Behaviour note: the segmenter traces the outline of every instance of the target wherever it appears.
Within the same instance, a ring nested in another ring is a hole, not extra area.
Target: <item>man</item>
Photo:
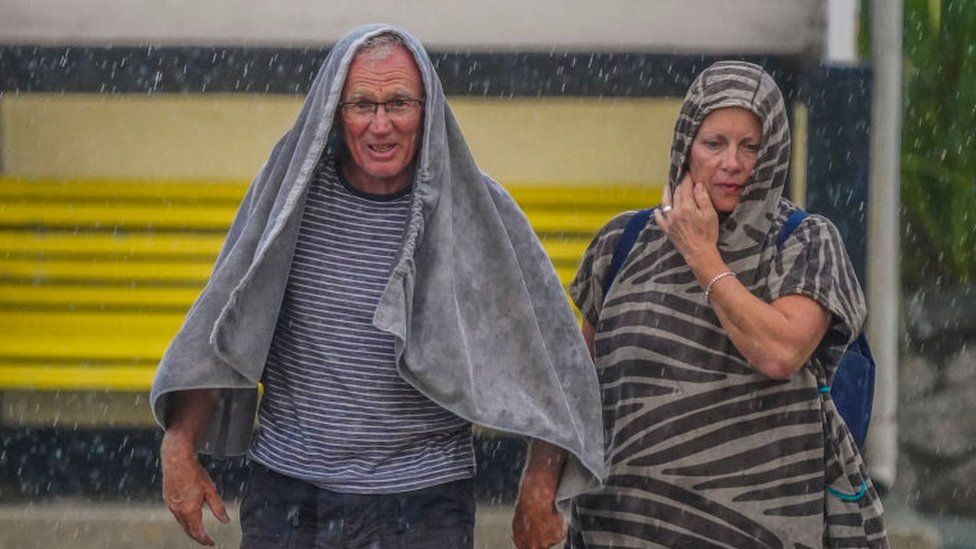
[[[195,456],[198,450],[220,455],[248,452],[253,467],[241,512],[244,547],[471,547],[474,521],[472,423],[533,438],[567,451],[558,499],[565,500],[597,482],[603,473],[602,430],[596,374],[551,264],[521,212],[504,190],[478,170],[448,107],[430,58],[415,39],[395,27],[375,25],[354,30],[333,48],[316,79],[295,125],[278,143],[245,197],[210,279],[161,362],[150,397],[155,415],[166,430],[161,448],[165,501],[190,537],[203,544],[214,544],[201,523],[204,502],[219,520],[228,522],[220,496]],[[259,380],[264,384],[257,437],[250,441]]]

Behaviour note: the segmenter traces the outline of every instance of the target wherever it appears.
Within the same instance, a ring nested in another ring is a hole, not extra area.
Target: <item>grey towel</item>
[[[372,24],[353,31],[334,46],[318,73],[294,126],[281,139],[252,184],[233,223],[209,281],[163,357],[152,387],[151,402],[156,419],[163,425],[169,393],[196,388],[220,389],[217,410],[200,443],[200,450],[217,455],[244,453],[249,445],[257,399],[256,385],[261,377],[285,287],[308,184],[327,141],[352,56],[366,38],[388,31],[402,36],[419,66],[426,92],[423,143],[419,151],[411,213],[402,248],[373,320],[375,326],[395,336],[399,372],[406,380],[430,398],[461,417],[479,425],[550,442],[571,452],[560,487],[560,501],[596,484],[604,473],[601,403],[595,371],[554,268],[522,212],[504,189],[478,170],[451,112],[432,63],[420,43],[400,28]]]

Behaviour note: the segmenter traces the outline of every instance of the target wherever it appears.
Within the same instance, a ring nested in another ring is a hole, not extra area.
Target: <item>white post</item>
[[[878,365],[875,401],[871,428],[867,443],[867,453],[872,477],[880,484],[890,488],[895,481],[898,450],[896,412],[899,356],[900,248],[900,174],[902,87],[902,27],[903,7],[901,1],[871,0],[871,52],[874,80],[872,103],[872,129],[867,242],[868,249],[867,280],[869,314],[867,332]]]
[[[859,58],[857,50],[857,32],[859,5],[859,0],[828,0],[825,6],[826,10],[826,40],[824,56],[824,62],[833,65],[853,65],[859,63]]]

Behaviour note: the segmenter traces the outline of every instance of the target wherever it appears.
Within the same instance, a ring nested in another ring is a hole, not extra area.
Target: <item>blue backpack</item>
[[[863,450],[871,417],[873,402],[876,365],[864,334],[862,331],[852,344],[848,347],[838,365],[831,386],[820,387],[820,392],[829,393],[859,448]],[[640,232],[647,223],[652,211],[650,208],[637,212],[628,222],[615,248],[608,275],[603,284],[603,292],[605,296],[630,252]],[[786,240],[808,215],[803,209],[797,209],[792,212],[780,231],[776,241],[777,249],[781,249]]]

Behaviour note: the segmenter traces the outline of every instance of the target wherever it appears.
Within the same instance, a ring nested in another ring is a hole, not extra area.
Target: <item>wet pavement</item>
[[[0,549],[57,548],[92,549],[201,548],[194,542],[188,539],[162,503],[141,502],[133,503],[94,503],[77,500],[65,500],[51,503],[25,503],[0,505]],[[512,506],[479,504],[475,536],[475,549],[509,548],[513,545],[509,542]],[[230,505],[228,511],[232,520],[227,526],[210,517],[205,521],[208,530],[219,548],[238,548],[240,540],[236,505]]]
[[[128,549],[163,548],[188,549],[201,547],[187,538],[162,504],[153,502],[111,503],[94,503],[81,500],[66,499],[54,502],[7,504],[0,505],[0,549],[61,548],[84,549]],[[976,521],[947,517],[933,517],[918,515],[897,501],[885,502],[887,519],[893,549],[976,549]],[[475,538],[475,549],[511,548],[510,529],[513,506],[479,503]],[[236,505],[230,505],[228,511],[232,519],[230,524],[222,525],[210,516],[206,520],[208,530],[220,548],[237,548],[240,540]]]

